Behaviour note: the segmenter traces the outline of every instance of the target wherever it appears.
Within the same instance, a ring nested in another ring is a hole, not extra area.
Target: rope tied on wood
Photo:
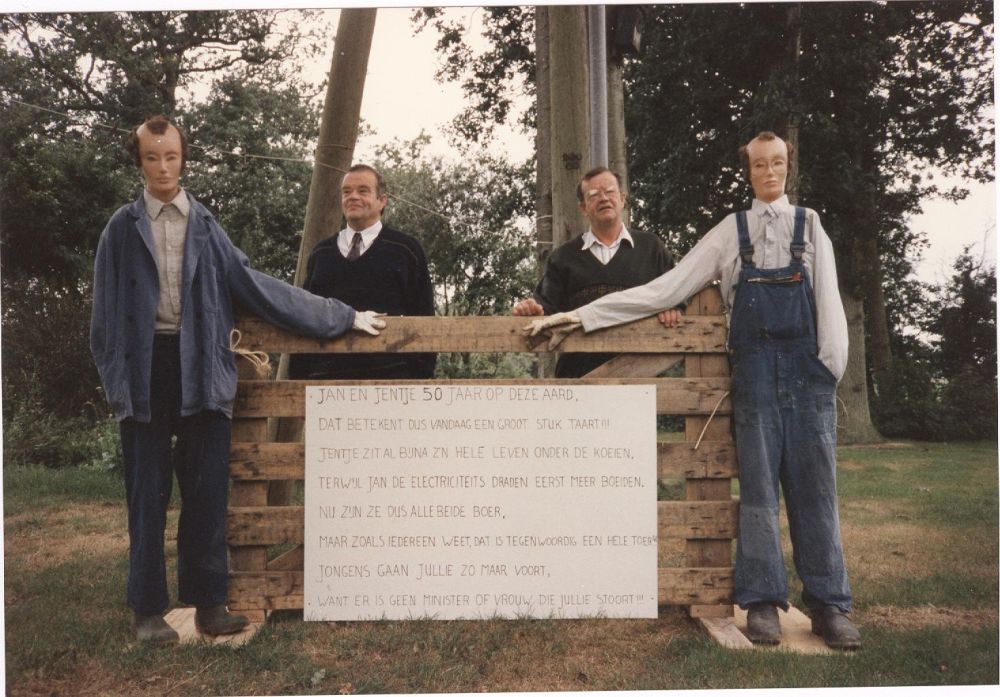
[[[230,350],[249,361],[254,368],[256,374],[259,379],[268,379],[270,376],[271,368],[269,355],[265,352],[246,349],[238,347],[242,337],[241,331],[234,328],[230,334]]]

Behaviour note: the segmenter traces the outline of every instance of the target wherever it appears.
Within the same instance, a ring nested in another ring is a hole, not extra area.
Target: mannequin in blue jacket
[[[154,116],[131,132],[126,145],[146,182],[140,198],[116,211],[102,233],[95,262],[94,299],[91,322],[91,349],[110,405],[120,423],[130,539],[127,605],[132,609],[137,640],[156,643],[176,643],[179,635],[162,619],[168,605],[164,552],[164,531],[174,472],[177,476],[182,500],[177,540],[179,601],[196,606],[196,626],[211,635],[241,632],[248,620],[226,609],[228,571],[225,528],[229,478],[230,421],[236,389],[236,365],[229,339],[234,323],[233,303],[286,330],[318,338],[334,337],[353,329],[376,335],[385,324],[375,313],[360,313],[336,300],[321,298],[251,269],[246,256],[235,247],[210,213],[178,185],[188,153],[184,133],[164,116]]]

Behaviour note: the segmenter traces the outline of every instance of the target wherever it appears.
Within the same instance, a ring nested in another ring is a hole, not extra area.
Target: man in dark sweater
[[[319,296],[337,299],[360,310],[369,310],[389,315],[430,316],[434,314],[433,291],[425,254],[420,244],[414,237],[383,225],[381,215],[387,202],[386,184],[381,174],[369,165],[358,164],[351,167],[342,180],[341,190],[342,206],[348,226],[337,234],[317,244],[309,256],[304,288]],[[297,379],[424,379],[433,377],[437,354],[381,354],[305,354],[293,356],[289,371],[290,378]]]
[[[604,167],[597,167],[587,172],[578,184],[577,193],[580,207],[591,223],[588,231],[560,245],[548,258],[544,274],[531,297],[514,304],[513,314],[519,316],[534,316],[570,311],[610,293],[645,284],[673,267],[673,263],[661,240],[654,234],[626,229],[622,216],[626,195],[621,189],[620,175]],[[616,355],[615,354],[563,354],[557,360],[555,377],[581,377]],[[668,327],[676,326],[681,316],[679,308],[660,312],[660,321]]]

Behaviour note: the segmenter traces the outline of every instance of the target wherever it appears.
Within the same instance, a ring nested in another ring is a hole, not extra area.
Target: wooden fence
[[[658,414],[684,416],[684,441],[657,444],[658,476],[677,500],[658,501],[659,568],[658,589],[660,605],[686,605],[694,618],[729,617],[732,613],[732,541],[736,534],[738,504],[730,492],[737,468],[730,427],[729,398],[719,400],[729,389],[729,369],[725,346],[726,331],[719,291],[709,287],[693,299],[679,328],[667,331],[653,318],[585,335],[579,331],[562,342],[561,352],[623,352],[619,356],[573,384],[656,384]],[[268,505],[269,481],[304,480],[304,444],[268,442],[268,417],[304,418],[306,384],[366,384],[361,381],[277,381],[240,379],[234,411],[228,539],[230,557],[229,607],[260,623],[272,609],[303,609],[304,507],[297,505]],[[516,317],[391,318],[378,338],[353,332],[334,340],[314,340],[291,335],[257,320],[240,321],[241,347],[270,353],[369,352],[531,352],[521,331],[527,320]],[[445,380],[457,384],[564,384],[565,380]],[[683,363],[683,377],[656,377]],[[697,450],[692,449],[714,408],[718,407]],[[545,351],[545,343],[533,350]]]

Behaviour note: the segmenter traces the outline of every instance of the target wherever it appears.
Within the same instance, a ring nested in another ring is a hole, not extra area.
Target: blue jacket
[[[204,410],[218,410],[231,417],[237,382],[235,355],[230,349],[230,333],[234,325],[233,301],[262,319],[289,331],[318,338],[335,337],[351,329],[356,311],[335,299],[322,298],[251,269],[246,255],[236,248],[208,210],[189,195],[190,204],[182,270],[180,349],[182,370],[182,417]],[[95,262],[94,298],[90,334],[91,349],[108,399],[116,418],[150,422],[150,381],[155,320],[160,290],[152,229],[141,194],[138,200],[117,210],[101,234]]]

